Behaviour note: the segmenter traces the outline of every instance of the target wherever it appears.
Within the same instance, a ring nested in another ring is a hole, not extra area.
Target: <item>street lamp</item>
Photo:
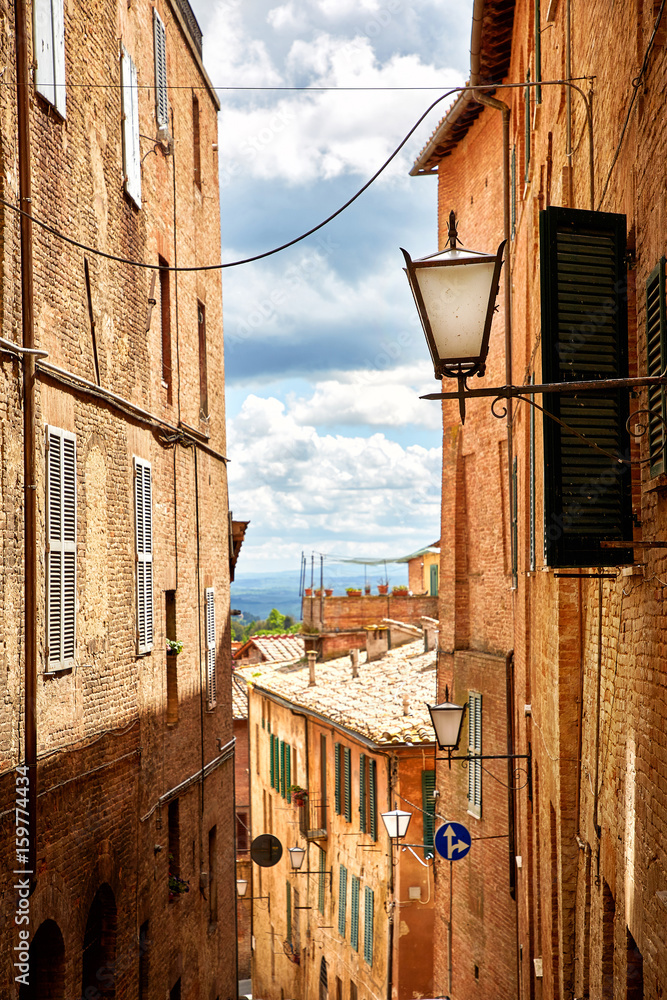
[[[436,737],[439,749],[448,751],[451,757],[451,751],[458,748],[463,720],[466,706],[462,706],[448,701],[435,705],[427,705]]]
[[[293,871],[297,871],[301,869],[305,856],[306,852],[305,848],[297,846],[290,847],[288,851],[290,858],[291,867]]]
[[[236,880],[237,891],[237,895],[242,898],[246,896],[248,885],[249,884],[247,879],[241,879]]]
[[[413,813],[397,809],[380,814],[388,834],[391,840],[404,838],[405,836]]]
[[[458,379],[461,420],[465,422],[465,400],[463,395],[467,377],[484,375],[491,327],[506,241],[502,242],[495,254],[470,250],[459,245],[454,211],[449,215],[448,246],[444,251],[413,261],[407,251],[402,249],[406,264],[406,271],[433,361],[435,378],[452,377]]]

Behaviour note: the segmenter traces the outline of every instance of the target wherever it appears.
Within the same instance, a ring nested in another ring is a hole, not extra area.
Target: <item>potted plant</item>
[[[346,590],[346,594],[350,597],[356,597],[361,596],[361,589],[353,587],[347,587]]]
[[[325,588],[325,597],[329,597],[333,596],[333,588]]]
[[[392,588],[392,596],[408,596],[408,587],[403,585],[399,585]]]
[[[313,592],[313,588],[305,588],[304,593],[306,598],[307,597],[312,597]]]
[[[184,880],[172,871],[171,868],[173,861],[173,855],[169,854],[169,858],[170,868],[168,877],[169,893],[169,900],[170,902],[182,894],[189,892],[189,882]]]
[[[366,596],[370,595],[371,593],[371,585],[369,584],[365,584],[364,588],[364,592]]]
[[[387,578],[380,578],[378,581],[378,592],[380,595],[384,595],[388,594],[388,588],[389,586]]]
[[[290,785],[288,790],[290,795],[291,795],[295,805],[300,806],[305,805],[305,801],[308,796],[308,791],[297,784],[295,785]]]
[[[315,595],[315,597],[321,597],[323,593],[323,591],[321,588],[317,588],[314,593]]]
[[[173,640],[168,638],[166,639],[167,653],[169,655],[179,655],[183,648],[183,642],[179,640]]]

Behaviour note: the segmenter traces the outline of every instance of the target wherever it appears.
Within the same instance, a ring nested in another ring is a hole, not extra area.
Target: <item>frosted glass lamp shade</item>
[[[450,750],[458,748],[465,707],[450,702],[446,702],[433,706],[427,705],[429,710],[438,745],[441,750]]]
[[[455,247],[415,261],[403,250],[408,278],[433,361],[435,377],[439,379],[444,376],[460,378],[484,371],[505,243],[503,241],[495,256]]]
[[[237,879],[236,886],[237,884],[237,893],[239,897],[243,897],[246,895],[248,887],[248,880],[244,879]]]
[[[405,811],[396,809],[391,811],[380,814],[388,834],[391,839],[400,839],[405,836],[411,819],[412,813]]]
[[[289,848],[290,861],[292,870],[297,870],[301,869],[306,852],[304,848],[296,846]]]

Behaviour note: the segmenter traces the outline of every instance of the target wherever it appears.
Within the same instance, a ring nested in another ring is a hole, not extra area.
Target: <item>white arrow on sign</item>
[[[444,832],[444,836],[447,841],[447,855],[448,859],[451,859],[454,852],[458,852],[465,851],[469,845],[464,842],[459,840],[455,840],[456,835],[451,825],[449,825]]]

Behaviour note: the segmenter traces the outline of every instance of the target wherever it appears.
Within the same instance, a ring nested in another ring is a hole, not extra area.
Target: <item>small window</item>
[[[360,892],[360,882],[359,878],[353,875],[351,879],[351,897],[350,901],[351,907],[350,944],[352,948],[356,951],[358,950],[359,936],[359,914]]]
[[[205,308],[204,304],[198,301],[197,305],[198,325],[199,361],[200,405],[200,416],[203,420],[208,418],[207,362],[206,325]]]
[[[215,593],[214,588],[206,588],[206,644],[207,666],[207,707],[212,710],[216,705],[217,701],[216,662],[216,629],[215,606]]]
[[[177,798],[168,803],[168,848],[169,874],[180,878],[180,831],[179,800]]]
[[[468,812],[477,817],[481,817],[482,789],[481,761],[473,758],[481,754],[482,748],[482,698],[481,694],[470,692],[468,701],[469,731],[468,747],[469,753],[473,759],[469,760],[468,773]]]
[[[346,929],[346,914],[347,892],[347,869],[341,864],[339,875],[339,890],[338,913],[338,928],[339,934],[345,937]]]
[[[249,837],[248,812],[236,812],[236,846],[239,853],[247,852],[249,848]]]
[[[154,51],[155,85],[156,121],[158,133],[168,132],[169,120],[166,57],[166,31],[165,26],[156,9],[153,7],[154,29]]]
[[[367,964],[372,966],[373,962],[374,930],[374,895],[373,890],[366,886],[364,896],[364,959]]]
[[[135,457],[134,462],[135,494],[135,529],[136,551],[137,601],[137,649],[139,654],[149,653],[153,646],[153,554],[152,531],[152,475],[150,463]]]
[[[139,135],[138,88],[136,67],[124,45],[121,45],[121,86],[124,186],[127,194],[139,209],[141,206],[141,160]]]
[[[148,996],[150,967],[149,956],[150,945],[149,934],[149,922],[145,921],[140,927],[139,942],[139,985],[138,1000],[147,1000]]]
[[[77,525],[76,482],[76,440],[74,434],[52,427],[47,427],[47,475],[46,479],[47,539],[46,565],[47,571],[47,658],[49,671],[73,666],[76,646]]]
[[[171,326],[170,279],[169,265],[163,258],[159,257],[160,315],[161,319],[161,350],[162,372],[162,385],[167,391],[167,403],[172,404],[172,359]]]
[[[201,156],[200,133],[200,117],[199,102],[197,96],[193,92],[192,101],[192,118],[193,140],[194,178],[195,185],[201,190]]]
[[[34,0],[33,5],[34,22],[33,57],[35,61],[35,86],[38,93],[55,108],[64,119],[66,115],[65,56],[64,37],[64,0]]]
[[[178,722],[178,656],[174,653],[167,653],[167,725],[173,725]],[[166,635],[168,639],[176,640],[177,636],[176,623],[176,590],[165,591],[165,615]]]

